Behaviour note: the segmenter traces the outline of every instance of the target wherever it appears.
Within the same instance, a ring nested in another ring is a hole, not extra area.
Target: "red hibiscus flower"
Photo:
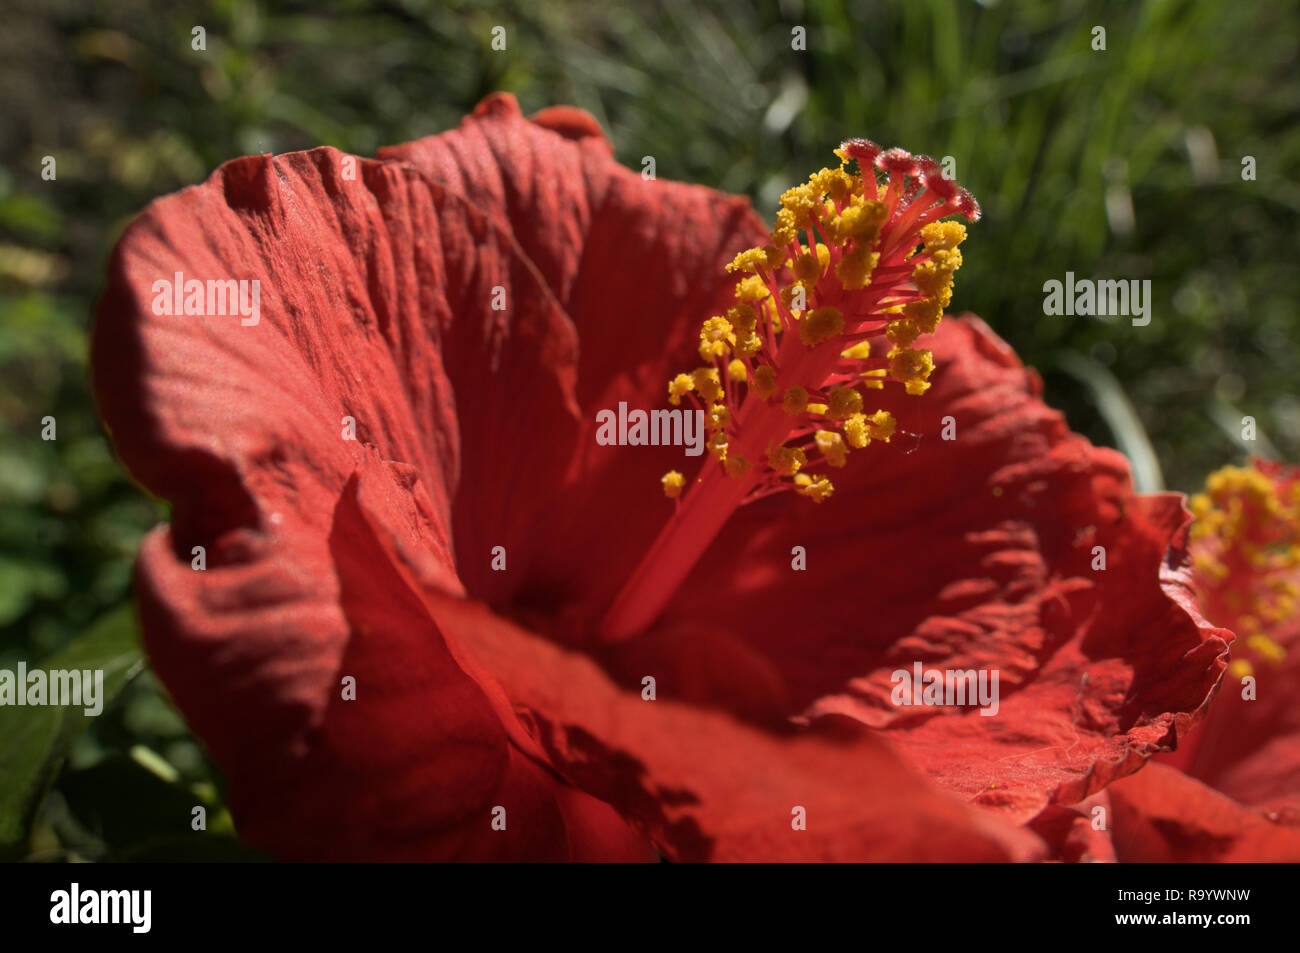
[[[1209,476],[1205,492],[1192,499],[1194,586],[1207,617],[1230,627],[1237,635],[1228,672],[1206,719],[1175,753],[1159,756],[1152,765],[1108,791],[1112,806],[1114,851],[1119,860],[1300,861],[1300,668],[1300,470],[1260,460],[1245,468],[1227,467]]]
[[[359,160],[330,149],[230,161],[203,184],[155,202],[125,233],[113,257],[92,343],[97,397],[118,452],[138,481],[173,505],[172,521],[145,540],[136,573],[145,643],[157,671],[228,777],[233,814],[249,842],[287,858],[774,859],[1032,859],[1047,847],[1023,822],[1092,795],[1181,738],[1201,716],[1224,667],[1226,633],[1204,624],[1185,598],[1178,565],[1187,517],[1177,496],[1134,496],[1122,457],[1090,446],[1040,401],[1040,382],[979,319],[940,319],[960,257],[954,214],[974,215],[974,203],[929,160],[846,142],[841,164],[788,193],[770,234],[744,201],[695,186],[646,179],[619,166],[592,118],[564,107],[523,118],[511,96],[495,95],[458,129]],[[710,453],[684,457],[681,445],[603,446],[601,413],[623,405],[701,411]],[[897,674],[917,667],[999,674],[997,709],[896,703]]]

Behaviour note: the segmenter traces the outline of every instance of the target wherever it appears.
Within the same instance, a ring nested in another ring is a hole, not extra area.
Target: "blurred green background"
[[[98,425],[87,387],[86,332],[107,254],[127,220],[154,197],[201,180],[226,158],[327,144],[359,154],[452,127],[487,92],[513,90],[527,112],[555,103],[574,103],[597,115],[626,165],[654,154],[659,175],[749,195],[767,219],[780,192],[831,160],[830,149],[853,134],[955,160],[957,178],[980,198],[985,214],[965,246],[954,306],[977,311],[1045,376],[1048,403],[1065,410],[1073,429],[1130,453],[1145,486],[1193,490],[1211,469],[1251,452],[1299,459],[1297,214],[1300,210],[1300,6],[1291,3],[906,0],[902,2],[658,0],[622,5],[600,0],[496,3],[417,0],[303,3],[27,0],[0,4],[0,382],[0,668],[24,658],[43,667],[103,666],[119,697],[97,720],[56,709],[0,709],[0,859],[248,858],[222,806],[220,779],[140,658],[130,600],[130,567],[141,535],[167,514],[119,471]],[[1042,283],[1071,271],[1081,277],[1151,279],[1152,323],[1044,316]],[[190,833],[191,807],[208,806],[208,832]],[[1242,444],[1240,419],[1255,416],[1260,439]],[[506,26],[508,51],[491,50],[493,26]],[[57,418],[57,441],[40,439],[44,416]],[[1255,157],[1257,180],[1242,181],[1242,157]],[[192,27],[206,28],[206,51],[191,49]],[[791,50],[793,27],[806,28],[806,51]],[[57,179],[41,179],[44,156],[56,157]],[[1106,51],[1093,50],[1093,27],[1106,28]]]

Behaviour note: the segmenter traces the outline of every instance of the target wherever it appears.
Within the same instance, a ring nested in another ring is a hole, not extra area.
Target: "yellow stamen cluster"
[[[934,365],[931,351],[913,346],[921,336],[934,333],[951,298],[954,272],[960,267],[965,226],[944,218],[956,212],[974,220],[979,209],[969,195],[936,172],[937,163],[896,149],[886,153],[864,140],[852,140],[836,150],[840,167],[822,169],[783,194],[769,242],[738,253],[726,269],[737,276],[732,305],[701,324],[698,352],[705,366],[673,378],[668,385],[669,402],[676,406],[688,395],[705,409],[709,450],[729,476],[743,476],[760,489],[785,481],[802,495],[819,502],[829,497],[834,489],[818,467],[845,467],[849,452],[892,437],[897,423],[886,410],[864,413],[864,394],[894,380],[911,396],[926,392]]]
[[[943,221],[930,223],[921,229],[921,237],[930,260],[919,264],[913,269],[912,280],[925,297],[908,303],[901,308],[900,316],[891,321],[887,328],[887,336],[896,346],[909,347],[919,335],[935,333],[944,309],[951,302],[953,277],[961,262],[961,254],[957,247],[966,237],[966,227],[959,222]]]
[[[1205,491],[1192,497],[1190,507],[1195,518],[1190,535],[1195,585],[1209,621],[1233,629],[1238,636],[1229,673],[1238,678],[1254,673],[1254,662],[1275,665],[1286,655],[1286,648],[1271,637],[1280,624],[1293,618],[1300,607],[1300,471],[1261,461],[1249,467],[1224,467],[1209,476]]]

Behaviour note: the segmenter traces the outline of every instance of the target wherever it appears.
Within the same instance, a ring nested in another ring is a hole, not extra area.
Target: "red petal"
[[[142,483],[174,504],[174,525],[151,536],[142,551],[138,579],[146,644],[160,675],[228,775],[236,818],[253,843],[290,857],[569,857],[600,844],[618,857],[648,852],[606,806],[559,783],[502,698],[464,673],[420,605],[378,557],[357,497],[362,491],[397,546],[421,568],[423,582],[450,595],[464,591],[453,567],[449,513],[451,496],[489,498],[520,521],[496,540],[519,554],[533,505],[510,492],[520,471],[552,482],[565,461],[530,437],[541,430],[561,446],[573,435],[573,328],[503,227],[411,169],[359,160],[350,179],[337,152],[324,150],[228,163],[203,185],[157,201],[127,230],[114,256],[94,336],[95,386],[101,409],[125,464]],[[178,271],[193,279],[258,279],[262,290],[260,322],[242,327],[239,317],[156,315],[152,285]],[[497,420],[491,433],[459,430],[454,408],[472,406]],[[490,830],[489,807],[509,802],[510,834]],[[505,313],[488,310],[494,285],[513,303]],[[341,700],[342,677],[357,678],[357,701]],[[194,546],[206,547],[207,570],[190,569]],[[355,417],[357,441],[342,440],[342,417]]]
[[[529,477],[527,489],[546,500],[546,516],[529,527],[533,551],[508,574],[490,572],[486,561],[461,567],[468,590],[477,596],[538,622],[576,604],[602,607],[610,601],[663,521],[663,510],[654,506],[628,506],[629,493],[656,499],[659,475],[684,463],[681,447],[622,448],[597,446],[595,412],[627,401],[631,408],[663,406],[669,377],[696,362],[699,323],[728,306],[734,280],[722,268],[738,250],[766,241],[766,231],[746,200],[697,186],[649,178],[617,164],[594,119],[571,106],[549,109],[526,121],[512,95],[491,95],[454,131],[382,150],[380,157],[408,162],[507,224],[577,328],[581,342],[575,395],[581,410],[581,431],[575,443],[556,448],[572,466],[560,488]],[[499,534],[502,521],[515,518],[486,498],[456,500],[457,552],[482,552]],[[471,405],[458,411],[466,428],[496,426]],[[549,628],[556,638],[576,638],[575,625]],[[617,526],[625,546],[609,547],[609,527]],[[552,435],[540,429],[534,439],[550,442]],[[660,172],[670,160],[660,155]]]
[[[562,774],[632,819],[674,860],[863,860],[888,861],[1031,860],[1042,854],[1038,838],[936,791],[905,768],[880,740],[858,726],[838,725],[839,731],[778,735],[755,729],[727,716],[666,699],[648,700],[618,687],[587,656],[565,650],[469,602],[448,598],[431,589],[427,604],[442,628],[490,668]],[[804,808],[807,830],[792,828],[795,808]]]
[[[1111,805],[1107,791],[1103,791],[1073,807],[1049,806],[1028,825],[1048,843],[1052,860],[1071,863],[1115,862],[1116,858],[1110,832]]]
[[[1108,792],[1112,803],[1112,838],[1118,859],[1123,862],[1300,862],[1300,827],[1294,826],[1299,819],[1291,818],[1292,827],[1279,824],[1164,764],[1151,764],[1138,773],[1111,786]]]

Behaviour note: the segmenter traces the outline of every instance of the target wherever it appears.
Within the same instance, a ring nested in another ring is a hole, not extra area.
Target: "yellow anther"
[[[962,263],[962,253],[956,248],[950,249],[937,249],[929,253],[932,261],[939,269],[952,273],[959,269]]]
[[[724,468],[727,474],[734,477],[742,475],[750,470],[751,465],[747,459],[739,455],[725,457],[723,464]]]
[[[954,249],[965,240],[967,233],[965,226],[961,222],[951,221],[941,221],[930,223],[923,227],[920,233],[926,250],[929,254],[937,251]]]
[[[784,395],[782,406],[786,413],[794,415],[801,414],[806,410],[808,402],[808,391],[803,387],[796,384],[787,389]]]
[[[888,411],[881,409],[872,414],[868,420],[868,431],[871,438],[889,442],[896,429],[896,421],[892,414]]]
[[[836,265],[836,274],[845,290],[856,290],[865,287],[869,282],[875,267],[879,260],[879,253],[872,251],[870,245],[860,244],[854,246]]]
[[[694,380],[691,375],[679,373],[668,383],[669,402],[675,406],[680,405],[682,397],[694,389]]]
[[[841,201],[848,197],[853,188],[854,178],[840,168],[831,169],[824,168],[810,175],[808,186],[814,194],[819,196],[829,193],[832,200]]]
[[[1239,680],[1253,675],[1254,671],[1253,667],[1248,660],[1241,658],[1231,659],[1228,668],[1228,675],[1235,680]]]
[[[737,330],[741,332],[750,332],[756,327],[758,315],[753,306],[748,304],[739,304],[728,308],[725,316],[728,322]]]
[[[841,357],[852,359],[868,359],[871,354],[871,346],[869,341],[864,340],[841,352]]]
[[[944,267],[934,261],[927,260],[916,265],[912,273],[912,280],[924,296],[937,299],[946,307],[945,292],[950,299],[953,274],[953,269]],[[959,252],[941,253],[936,254],[960,254]]]
[[[672,500],[679,497],[685,485],[685,480],[683,476],[680,472],[674,470],[665,473],[661,479],[664,495]]]
[[[875,242],[888,215],[888,208],[883,202],[868,200],[861,204],[855,203],[844,209],[834,224],[834,236],[841,244],[851,239],[863,246],[868,246]]]
[[[742,337],[737,343],[735,349],[737,354],[741,357],[750,357],[759,352],[763,346],[763,340],[755,333],[751,332]]]
[[[692,378],[694,388],[705,401],[714,402],[720,400],[724,392],[722,387],[717,369],[710,367],[703,367],[693,371]]]
[[[815,347],[832,338],[837,336],[843,331],[844,321],[842,313],[837,308],[826,306],[807,312],[799,323],[799,334],[801,342],[807,347]]]
[[[713,342],[724,340],[730,342],[734,341],[734,333],[732,325],[726,318],[715,316],[706,320],[702,326],[701,337]]]
[[[902,317],[889,322],[886,328],[886,335],[892,343],[902,346],[911,346],[922,331],[910,317]]]
[[[710,453],[719,460],[725,460],[727,456],[727,452],[729,444],[729,440],[725,431],[719,431],[713,433],[707,442],[707,446]]]
[[[896,347],[889,352],[890,365],[889,372],[894,379],[904,384],[906,392],[911,395],[923,394],[929,387],[928,379],[934,367],[931,351],[901,347]]]
[[[797,227],[794,214],[788,209],[783,207],[776,212],[775,224],[772,234],[772,240],[774,245],[782,247],[793,242],[797,236]]]
[[[818,503],[822,502],[833,493],[833,486],[830,480],[823,476],[814,478],[807,474],[797,474],[793,479],[795,486],[796,492]]]
[[[784,209],[790,213],[795,229],[809,229],[819,220],[824,208],[820,195],[809,185],[801,185],[788,190],[781,195],[781,203]]]
[[[854,388],[841,386],[832,388],[828,395],[828,415],[834,419],[840,420],[861,412],[863,403],[861,393]]]
[[[864,414],[857,413],[850,416],[843,424],[844,436],[850,446],[857,449],[865,448],[871,441],[869,426]]]
[[[829,409],[828,405],[823,403],[815,403],[809,402],[805,408],[805,412],[811,415],[815,415],[822,416],[826,415]]]
[[[699,351],[702,360],[706,361],[726,356],[737,340],[731,324],[726,318],[714,316],[706,320],[701,329]]]
[[[753,373],[752,391],[758,398],[766,400],[776,393],[776,371],[769,365],[759,365]]]
[[[943,309],[939,302],[930,298],[926,298],[919,301],[911,302],[903,307],[903,315],[911,320],[922,333],[934,333],[939,325],[942,315]]]
[[[768,256],[765,248],[757,247],[740,252],[726,267],[727,272],[741,271],[755,274],[760,266],[766,267],[768,263]]]
[[[783,305],[797,318],[807,309],[808,299],[811,293],[810,288],[799,281],[795,281],[790,285],[781,289],[780,297]]]
[[[731,414],[729,409],[725,405],[719,404],[714,404],[709,407],[706,417],[706,426],[711,431],[723,430],[730,426],[731,422]]]
[[[734,382],[745,382],[748,378],[748,368],[745,362],[739,359],[733,359],[727,366],[727,371],[729,379]]]
[[[768,462],[772,469],[782,476],[792,476],[800,470],[806,463],[806,457],[802,449],[779,445],[768,450]]]
[[[838,432],[823,430],[816,430],[814,439],[818,449],[830,465],[836,468],[846,466],[848,450],[842,437]]]
[[[797,279],[808,284],[816,283],[825,272],[829,265],[830,257],[829,247],[819,242],[815,247],[815,254],[811,252],[799,256],[793,263],[791,267],[792,272]]]
[[[753,275],[740,281],[737,285],[735,295],[737,301],[745,303],[757,302],[769,296],[770,291],[766,283],[760,276]]]
[[[832,203],[842,203],[849,199],[858,183],[853,176],[849,174],[841,168],[828,171],[826,182],[827,190]]]

